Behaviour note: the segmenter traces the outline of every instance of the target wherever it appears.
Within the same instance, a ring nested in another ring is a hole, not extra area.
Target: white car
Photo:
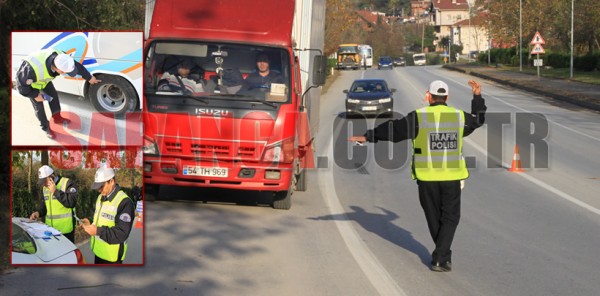
[[[79,249],[68,239],[53,228],[40,222],[31,221],[28,218],[12,217],[11,264],[15,265],[28,264],[86,264],[83,255]]]

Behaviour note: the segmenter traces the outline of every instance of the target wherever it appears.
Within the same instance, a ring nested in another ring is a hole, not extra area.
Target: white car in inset
[[[12,220],[11,255],[11,264],[15,265],[32,264],[85,264],[84,256],[74,243],[54,229],[40,222],[32,221],[27,218],[13,217]]]

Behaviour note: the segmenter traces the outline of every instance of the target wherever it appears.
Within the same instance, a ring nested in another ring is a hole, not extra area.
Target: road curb
[[[442,67],[448,70],[455,71],[467,74],[473,76],[492,81],[519,89],[529,92],[555,99],[561,101],[566,102],[582,107],[597,111],[600,111],[600,104],[597,104],[584,99],[578,99],[552,92],[546,91],[516,83],[481,73],[476,71],[471,71],[463,69],[463,68],[446,65],[442,66]]]

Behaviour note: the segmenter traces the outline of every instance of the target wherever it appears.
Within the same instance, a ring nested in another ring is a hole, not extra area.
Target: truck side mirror
[[[324,55],[316,55],[313,60],[313,64],[312,83],[314,85],[320,86],[325,84],[326,79],[326,75],[327,57]]]

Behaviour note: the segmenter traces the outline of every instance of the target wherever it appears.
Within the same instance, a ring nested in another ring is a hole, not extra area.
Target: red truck
[[[324,83],[326,60],[322,54],[324,29],[325,0],[264,0],[259,2],[243,0],[213,1],[191,1],[157,0],[147,12],[145,54],[144,89],[144,186],[160,198],[159,186],[164,185],[206,187],[273,192],[273,209],[290,209],[292,192],[306,190],[306,169],[315,167],[311,132],[318,129],[319,87]],[[257,71],[257,57],[267,58],[272,74],[278,77],[271,79],[270,85],[250,85],[246,79]],[[179,64],[188,64],[189,74],[179,72]]]

